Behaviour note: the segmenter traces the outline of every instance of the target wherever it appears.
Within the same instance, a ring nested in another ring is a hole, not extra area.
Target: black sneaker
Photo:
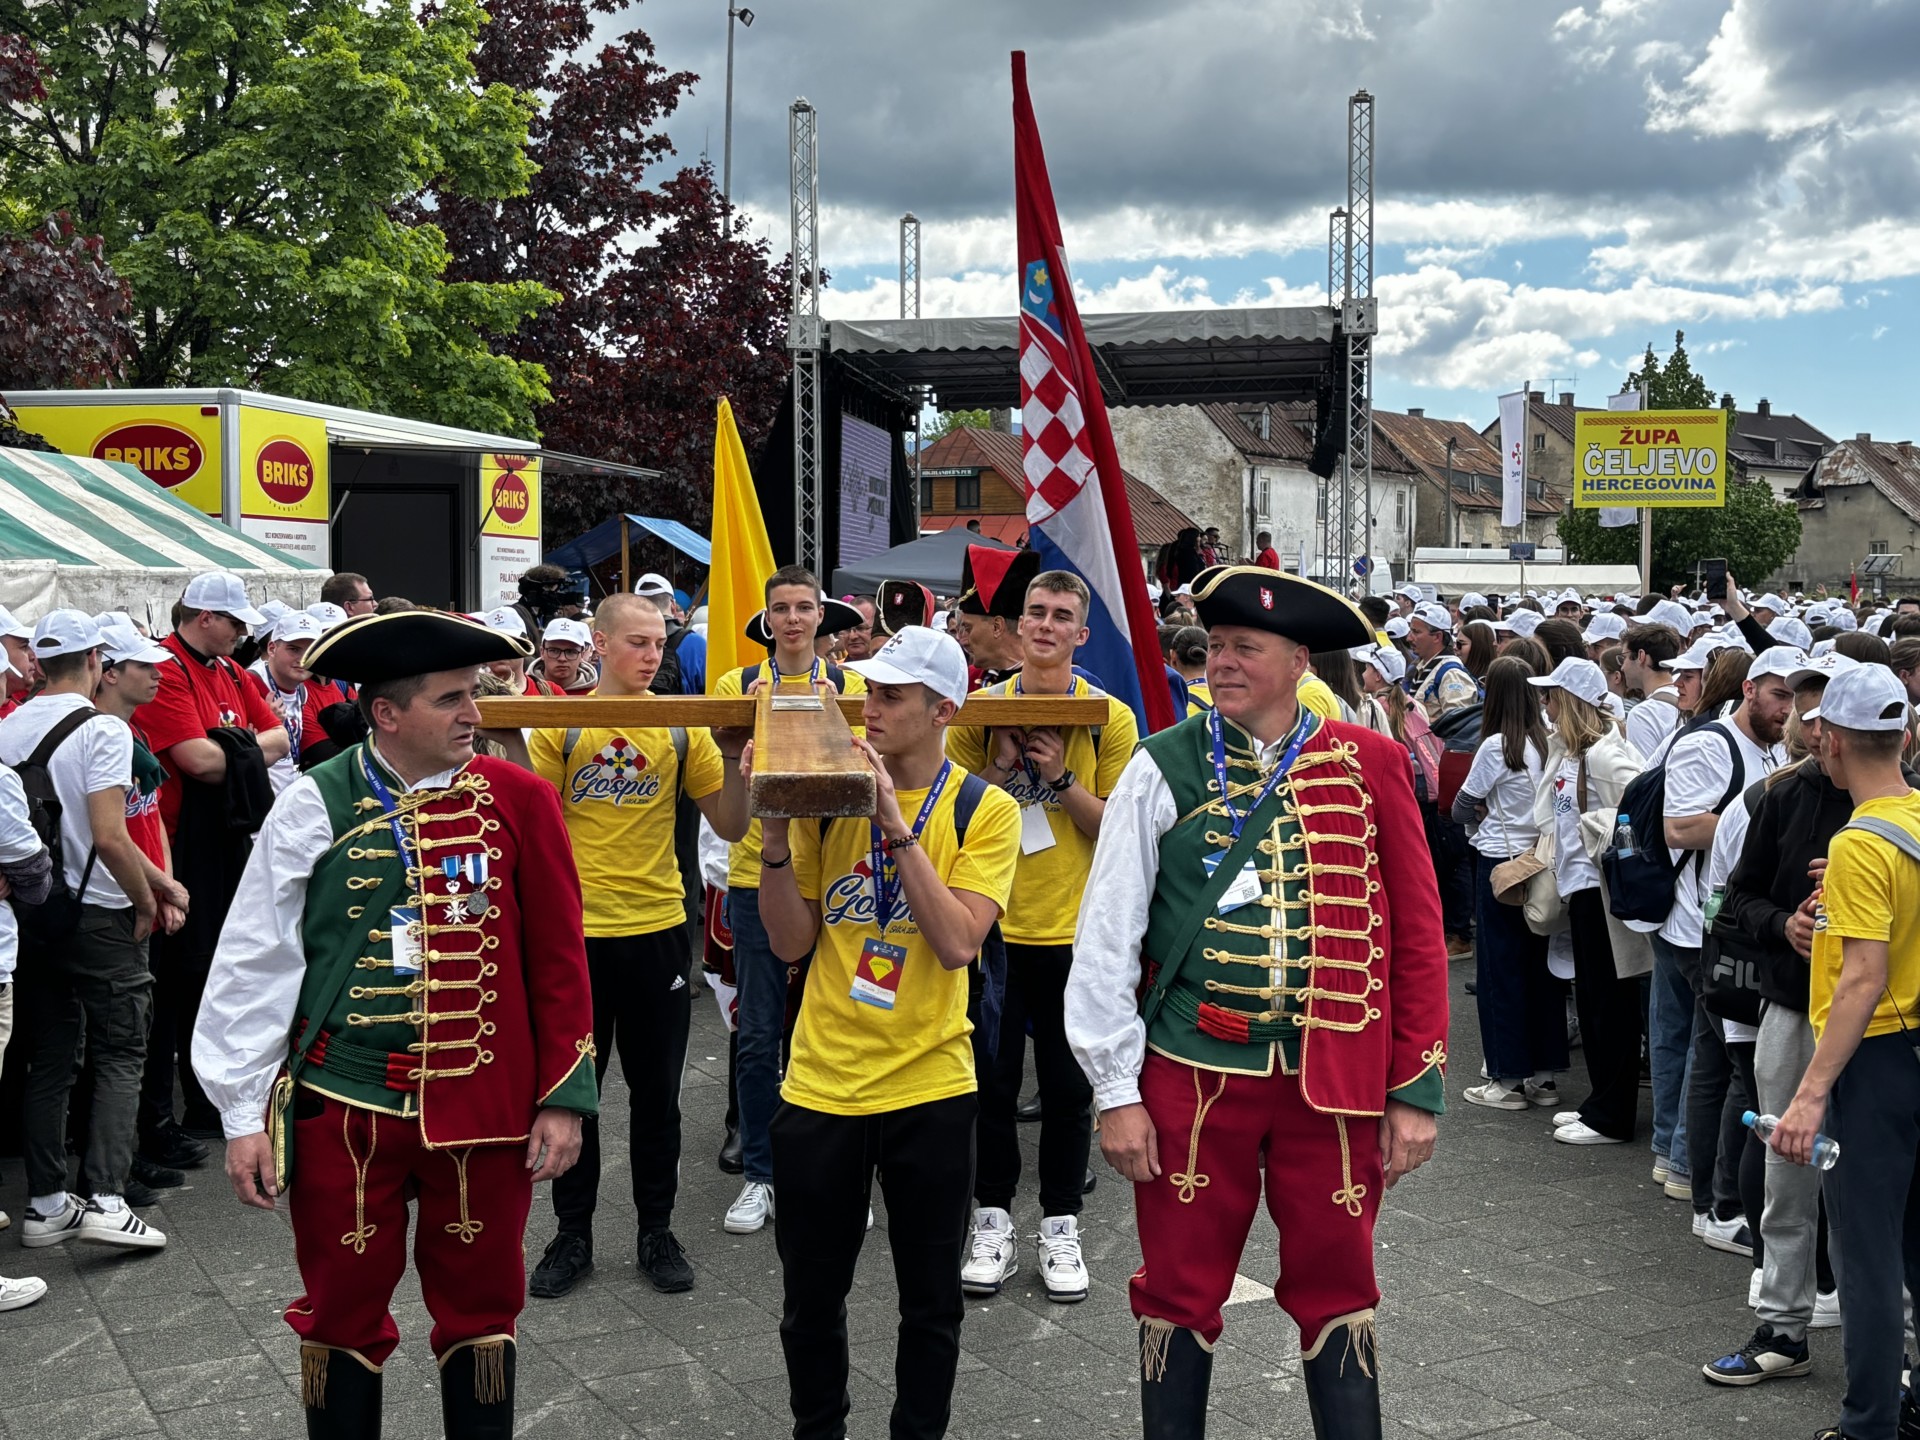
[[[181,1169],[197,1168],[206,1162],[210,1152],[207,1144],[186,1134],[176,1125],[170,1123],[142,1139],[137,1152],[144,1158],[160,1166]]]
[[[557,1298],[568,1294],[593,1267],[591,1248],[585,1237],[562,1232],[549,1244],[529,1283],[529,1295],[538,1298]]]
[[[155,1163],[136,1154],[131,1164],[130,1175],[133,1180],[155,1189],[175,1188],[184,1185],[186,1178],[184,1171]]]
[[[129,1178],[122,1192],[122,1198],[128,1206],[136,1208],[148,1208],[161,1203],[162,1197],[158,1191],[137,1179]]]
[[[656,1289],[663,1293],[676,1293],[690,1290],[694,1284],[694,1275],[684,1249],[669,1228],[641,1233],[638,1242],[638,1265],[648,1276]]]
[[[743,1138],[737,1126],[728,1129],[717,1157],[718,1168],[724,1173],[738,1175],[744,1172]]]
[[[1703,1376],[1713,1383],[1730,1386],[1750,1386],[1769,1379],[1807,1375],[1813,1369],[1810,1349],[1804,1338],[1794,1341],[1775,1333],[1770,1325],[1762,1323],[1752,1337],[1739,1351],[1722,1357],[1702,1367]]]
[[[1902,1395],[1897,1435],[1897,1440],[1920,1440],[1920,1398],[1916,1397],[1912,1390],[1908,1388]]]

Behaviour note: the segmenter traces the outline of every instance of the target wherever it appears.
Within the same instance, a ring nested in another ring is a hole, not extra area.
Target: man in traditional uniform
[[[975,690],[1007,681],[1020,670],[1024,657],[1019,627],[1024,611],[1027,586],[1040,569],[1039,552],[970,544],[963,559],[962,593],[954,605],[962,616],[960,637],[972,668],[971,680]]]
[[[1094,1087],[1104,1156],[1134,1183],[1143,1265],[1131,1280],[1131,1305],[1141,1327],[1143,1420],[1150,1440],[1202,1435],[1214,1344],[1262,1186],[1279,1228],[1280,1270],[1274,1297],[1299,1326],[1314,1431],[1324,1440],[1371,1440],[1381,1434],[1375,1360],[1372,1232],[1382,1190],[1429,1158],[1441,1101],[1447,1017],[1445,959],[1436,889],[1424,848],[1403,749],[1391,739],[1302,710],[1295,691],[1310,652],[1367,644],[1370,630],[1357,608],[1328,590],[1277,572],[1235,565],[1209,569],[1193,582],[1197,613],[1209,633],[1208,677],[1216,708],[1146,739],[1108,799],[1079,922],[1065,1006],[1068,1039]]]
[[[223,1117],[229,1179],[242,1202],[268,1210],[288,1184],[297,1258],[306,1290],[285,1312],[302,1341],[302,1392],[310,1438],[378,1436],[382,1366],[399,1338],[388,1304],[405,1265],[409,1199],[418,1196],[416,1254],[450,1437],[506,1436],[512,1432],[515,1321],[525,1299],[523,1240],[534,1183],[565,1173],[579,1153],[582,1116],[596,1112],[593,1032],[578,880],[554,788],[511,763],[473,755],[478,667],[529,646],[464,618],[415,610],[351,619],[314,645],[310,663],[357,685],[370,737],[301,777],[280,796],[260,834],[220,939],[192,1041],[193,1064]]]

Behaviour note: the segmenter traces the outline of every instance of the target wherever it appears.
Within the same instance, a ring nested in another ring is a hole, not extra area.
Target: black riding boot
[[[1302,1358],[1305,1382],[1316,1440],[1381,1440],[1382,1430],[1372,1313],[1332,1324],[1321,1334],[1316,1353]]]
[[[492,1340],[460,1346],[441,1360],[440,1375],[443,1416],[446,1440],[510,1440],[513,1431],[516,1348],[512,1340]]]
[[[1213,1354],[1190,1329],[1175,1327],[1169,1330],[1155,1321],[1141,1326],[1142,1410],[1144,1440],[1201,1440],[1205,1432]]]
[[[302,1394],[309,1440],[377,1440],[381,1432],[382,1373],[367,1366],[355,1352],[305,1343],[301,1347]]]

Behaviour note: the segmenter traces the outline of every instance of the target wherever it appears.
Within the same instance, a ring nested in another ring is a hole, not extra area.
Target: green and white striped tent
[[[194,509],[126,464],[0,447],[0,602],[28,622],[55,608],[75,608],[90,613],[121,609],[159,628],[167,629],[170,609],[194,574],[216,569],[234,573],[244,581],[255,605],[271,597],[299,607],[314,602],[329,573],[249,538]]]

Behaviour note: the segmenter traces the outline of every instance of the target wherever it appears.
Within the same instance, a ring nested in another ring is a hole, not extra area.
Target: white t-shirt
[[[1495,733],[1481,740],[1461,792],[1485,802],[1487,814],[1472,835],[1472,844],[1479,853],[1501,860],[1512,858],[1532,848],[1540,835],[1533,818],[1534,799],[1542,774],[1544,758],[1530,740],[1526,747],[1524,769],[1515,770],[1507,768],[1501,737]]]
[[[289,753],[269,767],[268,774],[271,787],[276,797],[299,777],[298,752],[303,739],[303,716],[307,693],[304,685],[297,685],[291,693],[280,693],[263,660],[255,664],[265,688],[265,697],[269,706],[281,719],[290,739]]]
[[[32,827],[26,796],[18,776],[10,769],[0,764],[0,862],[15,863],[28,860],[40,852],[41,844],[38,834]],[[11,980],[16,964],[18,944],[18,925],[11,901],[0,901],[0,984]]]
[[[132,735],[125,721],[104,712],[86,721],[55,750],[48,767],[62,809],[61,832],[65,877],[69,888],[77,888],[93,844],[87,801],[88,795],[110,790],[125,796],[132,783]],[[17,767],[31,755],[38,743],[64,715],[91,705],[87,696],[62,694],[36,696],[0,723],[0,762]],[[130,902],[105,865],[95,860],[82,903],[113,909],[129,908]]]
[[[1711,813],[1729,787],[1728,747],[1723,737],[1706,734],[1704,729],[1717,729],[1732,737],[1741,768],[1736,794],[1722,815],[1722,825],[1739,804],[1739,792],[1766,775],[1781,761],[1779,749],[1760,747],[1728,717],[1674,741],[1666,762],[1665,815],[1675,819]],[[1673,907],[1658,933],[1674,946],[1697,948],[1702,938],[1702,884],[1706,863],[1695,859],[1697,852],[1674,849],[1671,855],[1680,863]],[[1743,840],[1746,816],[1738,819]]]
[[[1554,783],[1553,810],[1555,826],[1555,872],[1558,890],[1562,896],[1568,897],[1601,884],[1598,869],[1588,856],[1580,837],[1580,807],[1578,797],[1579,760],[1570,756],[1564,757]]]
[[[1627,713],[1625,724],[1626,738],[1644,756],[1652,756],[1680,724],[1680,713],[1677,707],[1677,690],[1670,684],[1657,689]]]

